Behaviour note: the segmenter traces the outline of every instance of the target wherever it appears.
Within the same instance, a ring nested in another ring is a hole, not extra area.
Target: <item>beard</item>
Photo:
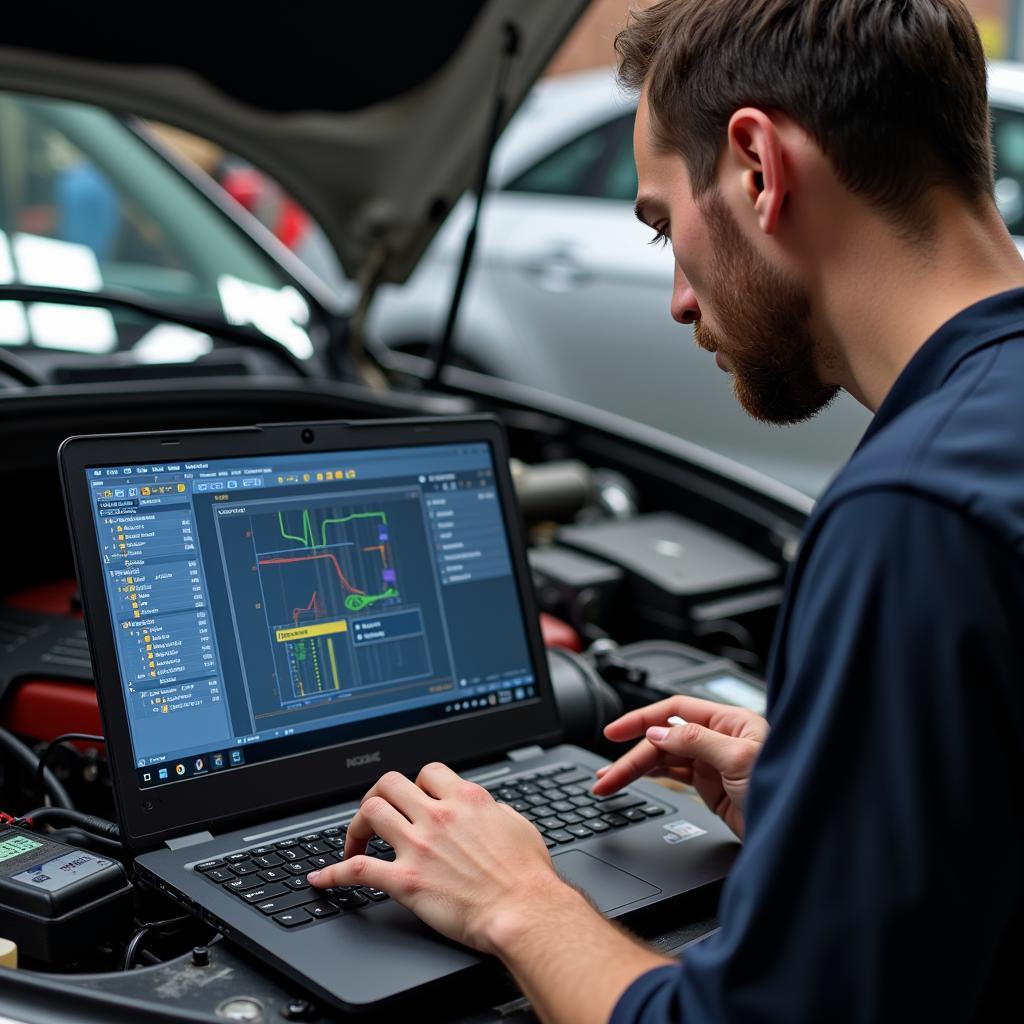
[[[700,203],[713,245],[706,289],[708,308],[713,309],[718,331],[713,330],[702,319],[695,328],[695,342],[707,351],[720,351],[729,363],[736,398],[747,413],[759,421],[776,425],[790,425],[813,417],[833,400],[839,389],[822,381],[818,375],[815,358],[822,348],[810,331],[811,302],[806,290],[766,260],[746,238],[717,190]]]

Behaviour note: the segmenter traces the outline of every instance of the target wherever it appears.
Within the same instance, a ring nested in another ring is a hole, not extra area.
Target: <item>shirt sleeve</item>
[[[911,1020],[969,1020],[985,1016],[994,978],[1010,961],[1010,930],[1020,923],[1024,850],[1021,832],[1021,752],[1024,748],[1019,555],[992,540],[956,510],[917,494],[881,491],[849,497],[828,513],[804,565],[779,653],[768,738],[757,764],[748,801],[746,843],[723,890],[719,933],[689,952],[680,968],[660,968],[639,978],[622,996],[611,1019],[616,1024],[667,1022],[817,1022],[871,1024]]]

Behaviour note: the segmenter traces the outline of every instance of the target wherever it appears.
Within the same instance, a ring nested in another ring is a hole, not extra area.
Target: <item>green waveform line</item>
[[[381,600],[392,597],[397,597],[398,593],[396,589],[392,587],[381,593],[374,595],[365,595],[351,594],[345,600],[345,607],[351,611],[359,611],[376,603]]]
[[[279,527],[281,535],[285,538],[296,541],[308,548],[315,549],[315,536],[309,509],[304,509],[302,517],[303,527],[303,536],[298,536],[288,533],[285,527],[282,511],[278,513]],[[367,513],[357,513],[343,517],[325,519],[320,525],[321,547],[325,547],[327,543],[326,534],[327,526],[333,524],[341,524],[360,519],[379,518],[384,526],[388,526],[386,512],[369,512]]]

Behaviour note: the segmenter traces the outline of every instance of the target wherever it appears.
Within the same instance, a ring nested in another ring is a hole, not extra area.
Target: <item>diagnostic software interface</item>
[[[144,789],[457,715],[485,712],[538,698],[489,444],[477,443],[92,468],[87,473],[139,783]]]

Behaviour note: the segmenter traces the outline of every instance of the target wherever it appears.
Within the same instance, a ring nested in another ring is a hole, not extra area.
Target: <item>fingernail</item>
[[[662,727],[649,727],[646,733],[646,737],[653,742],[659,742],[665,739],[669,732],[668,728]]]
[[[307,874],[307,881],[312,885],[316,885],[320,875],[320,871],[314,871]]]
[[[595,774],[599,779],[608,771],[610,766],[604,766],[597,769]]]

